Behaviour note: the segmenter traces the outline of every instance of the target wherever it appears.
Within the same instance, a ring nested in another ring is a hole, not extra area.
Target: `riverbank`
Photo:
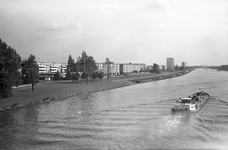
[[[118,77],[110,78],[109,81],[108,81],[104,79],[100,81],[94,81],[87,83],[83,81],[79,82],[57,82],[37,84],[35,87],[35,91],[31,91],[31,87],[29,86],[25,86],[13,89],[13,97],[8,98],[0,100],[0,111],[4,111],[12,109],[15,109],[26,106],[31,105],[47,102],[65,99],[70,97],[83,95],[84,93],[88,93],[101,91],[118,88],[131,85],[138,83],[142,83],[165,79],[179,76],[190,72],[191,70],[189,71],[166,72],[165,72],[158,74],[139,74],[131,76],[123,77]]]

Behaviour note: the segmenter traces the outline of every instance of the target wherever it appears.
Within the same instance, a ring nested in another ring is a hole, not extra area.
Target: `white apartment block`
[[[108,72],[112,74],[120,74],[120,64],[119,63],[109,62],[109,64],[104,62],[101,63],[97,62],[96,65],[98,66],[98,70],[101,71],[105,74],[109,73]]]
[[[65,73],[66,71],[66,65],[68,64],[64,63],[50,62],[39,62],[37,63],[39,67],[39,73],[56,73],[58,71],[61,73]]]
[[[58,70],[60,74],[60,75],[64,77],[65,77],[66,73],[67,65],[66,63],[48,62],[38,62],[39,70],[40,78],[41,78],[45,79],[48,78],[52,79],[53,78],[55,73],[57,73]]]
[[[140,71],[142,68],[144,70],[146,65],[142,63],[122,63],[124,64],[120,64],[120,74],[126,73],[130,73],[134,71]]]
[[[104,65],[105,67],[105,63],[96,62],[96,64],[98,68],[98,70],[104,72],[104,67],[105,69]]]

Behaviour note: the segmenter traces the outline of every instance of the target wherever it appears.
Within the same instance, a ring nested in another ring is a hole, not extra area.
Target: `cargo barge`
[[[171,110],[173,111],[171,112],[182,111],[186,111],[195,112],[201,109],[208,100],[209,98],[209,94],[203,91],[202,91],[194,93],[190,96],[186,97],[182,97],[178,99]]]

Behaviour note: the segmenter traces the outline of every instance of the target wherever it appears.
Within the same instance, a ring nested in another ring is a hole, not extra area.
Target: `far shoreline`
[[[81,95],[92,93],[104,91],[119,88],[143,83],[150,82],[172,78],[184,75],[194,70],[193,68],[188,70],[172,72],[165,72],[157,74],[151,74],[145,75],[137,74],[133,76],[122,78],[110,78],[108,82],[106,79],[99,81],[92,81],[88,83],[78,82],[74,83],[70,82],[62,82],[42,83],[35,86],[35,91],[32,92],[30,88],[25,86],[23,87],[13,89],[14,97],[5,98],[0,100],[0,111],[6,111],[19,108],[38,104],[51,102],[52,101],[57,101],[66,99],[72,97],[83,96]]]

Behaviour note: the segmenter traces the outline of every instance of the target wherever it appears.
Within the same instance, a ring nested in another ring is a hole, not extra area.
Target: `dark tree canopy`
[[[16,50],[9,46],[7,46],[7,44],[0,39],[0,71],[5,73],[9,76],[13,83],[18,77],[19,79],[20,74],[19,70],[21,62],[21,59],[20,55],[16,52]]]
[[[9,46],[4,42],[0,39],[0,84],[0,98],[4,98],[8,97],[12,95],[12,88],[11,90],[12,85],[14,85],[20,77],[20,73],[19,71],[21,62],[21,58],[19,54],[16,51],[16,50]]]
[[[88,78],[88,74],[85,72],[84,71],[81,75],[82,80],[83,79],[87,79]]]
[[[160,69],[158,64],[154,63],[153,66],[153,72],[156,73],[160,73]]]
[[[80,74],[77,72],[75,72],[72,76],[72,80],[74,80],[78,81],[80,77]]]
[[[92,56],[88,56],[84,50],[82,53],[82,54],[81,58],[79,55],[77,62],[79,64],[78,68],[80,69],[80,72],[84,72],[88,75],[86,77],[89,78],[87,77],[92,77],[92,74],[97,70],[97,66],[95,61],[93,57]],[[86,76],[82,76],[84,77]]]
[[[70,54],[68,58],[67,68],[66,75],[66,79],[71,80],[72,78],[72,81],[74,77],[75,78],[74,76],[77,71],[78,71],[77,67],[77,63],[75,63],[75,61]]]
[[[65,79],[70,80],[72,79],[72,76],[70,71],[68,70],[67,69]]]
[[[69,55],[67,66],[67,70],[69,70],[71,72],[76,72],[77,70],[76,69],[75,60],[71,57],[73,56]]]
[[[94,80],[98,77],[98,72],[94,72],[91,77],[92,77],[93,81]]]
[[[9,97],[13,96],[12,91],[12,85],[10,77],[6,74],[4,73],[0,73],[0,99]]]
[[[228,71],[228,65],[221,65],[220,69],[223,70],[224,70]]]
[[[24,83],[28,84],[29,83],[36,82],[34,81],[39,79],[39,67],[36,61],[36,59],[34,55],[30,55],[28,59],[24,59],[22,62],[22,78],[24,82]]]
[[[103,72],[100,72],[99,71],[98,76],[100,79],[101,80],[104,76]]]
[[[61,79],[61,76],[58,70],[55,75],[54,73],[54,80],[58,80],[57,81]]]

